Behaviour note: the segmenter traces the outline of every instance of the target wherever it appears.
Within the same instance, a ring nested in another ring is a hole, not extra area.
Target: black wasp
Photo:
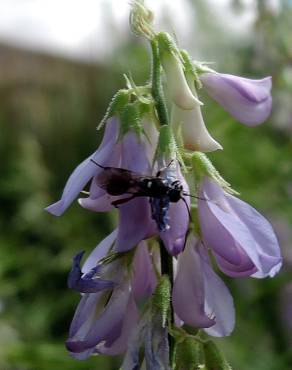
[[[163,169],[157,172],[156,176],[149,176],[140,174],[126,169],[113,167],[105,167],[92,160],[91,161],[104,170],[96,176],[97,185],[106,191],[109,195],[118,196],[126,194],[131,196],[111,202],[116,207],[133,199],[139,197],[149,197],[151,207],[152,217],[157,224],[159,231],[166,231],[169,227],[169,222],[168,211],[171,203],[176,203],[181,200],[183,200],[189,212],[188,206],[183,196],[188,194],[184,193],[182,185],[180,181],[170,176],[161,177]]]

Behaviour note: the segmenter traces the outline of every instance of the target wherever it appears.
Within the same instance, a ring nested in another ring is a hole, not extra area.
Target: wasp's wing
[[[121,168],[111,167],[104,167],[102,171],[97,175],[96,180],[98,186],[106,191],[110,195],[116,196],[121,195],[127,193],[134,194],[138,194],[142,192],[141,186],[140,185],[141,181],[145,176],[132,171]]]

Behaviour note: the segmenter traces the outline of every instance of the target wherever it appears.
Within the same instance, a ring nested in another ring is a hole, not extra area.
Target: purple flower
[[[133,271],[131,279],[127,271],[124,262],[120,260],[116,260],[100,270],[106,276],[110,276],[115,283],[111,292],[105,291],[91,292],[83,295],[75,313],[69,332],[69,338],[66,343],[67,348],[76,359],[85,359],[93,353],[98,353],[112,355],[120,354],[126,351],[129,339],[132,332],[137,325],[139,316],[136,303],[142,298],[147,298],[152,294],[156,284],[156,279],[146,243],[142,242],[137,248],[135,254],[132,267]],[[88,258],[82,269],[86,277],[94,268],[94,264],[98,265],[101,259],[107,255],[114,242],[117,233],[115,231],[104,239]]]
[[[136,246],[139,242],[158,234],[157,225],[154,221],[150,206],[148,197],[139,197],[118,206],[119,215],[119,221],[117,238],[115,247],[118,252],[124,252],[129,250]],[[164,242],[166,247],[170,254],[175,255],[181,252],[184,246],[189,223],[189,215],[187,207],[190,205],[189,198],[186,198],[186,204],[181,200],[176,203],[171,203],[169,209],[167,208],[165,217],[170,218],[164,221],[170,226],[168,230],[160,231],[160,236]],[[120,145],[120,162],[119,167],[132,171],[141,175],[151,175],[149,158],[153,157],[153,150],[148,145],[147,140],[140,138],[133,132],[129,132],[124,136]],[[99,187],[95,178],[93,178],[91,185],[89,198],[79,198],[79,203],[85,208],[95,211],[109,211],[113,207],[111,203],[115,200],[130,196],[128,195],[114,197],[109,195]],[[178,164],[174,163],[173,168],[165,170],[161,176],[172,177],[170,181],[180,180],[183,186],[184,191],[189,192],[188,186],[182,175]],[[160,208],[160,200],[158,199],[158,205]],[[168,205],[169,207],[169,200],[167,199]],[[172,172],[171,176],[168,172]]]
[[[113,288],[114,284],[112,281],[102,279],[97,275],[101,267],[97,265],[86,273],[82,274],[80,266],[81,259],[84,254],[84,251],[82,251],[73,258],[73,262],[71,271],[68,278],[68,287],[83,293],[92,293],[107,289]]]
[[[199,218],[203,241],[207,247],[212,249],[221,270],[228,275],[233,277],[248,276],[262,278],[268,276],[273,277],[279,270],[282,264],[282,260],[278,242],[270,223],[252,207],[246,203],[231,195],[224,192],[220,186],[208,177],[205,177],[202,182],[198,204]]]
[[[179,318],[185,323],[196,328],[204,328],[207,333],[214,336],[225,336],[230,334],[233,329],[235,320],[233,302],[231,295],[223,282],[214,272],[211,266],[207,252],[201,243],[192,236],[189,236],[186,247],[183,253],[179,255],[176,275],[173,288],[172,299],[174,311]]]
[[[60,200],[46,208],[48,212],[56,216],[61,216],[64,212],[78,196],[80,192],[91,179],[102,170],[92,162],[91,159],[104,166],[109,166],[113,165],[119,156],[119,146],[117,143],[119,132],[119,125],[117,119],[115,118],[109,120],[106,126],[104,137],[101,144],[97,150],[80,164],[73,172],[70,176],[66,184]]]
[[[135,253],[133,271],[133,277],[132,288],[134,297],[137,302],[144,298],[151,296],[155,289],[157,281],[152,262],[151,257],[149,253],[147,245],[145,241],[141,241],[136,249]]]
[[[113,290],[112,294],[102,292],[94,293],[88,293],[84,294],[78,306],[69,331],[69,338],[66,342],[66,346],[69,351],[73,353],[82,353],[95,350],[98,345],[109,347],[120,337],[126,316],[128,307],[131,302],[130,285],[128,280],[126,280]],[[102,305],[108,300],[106,306]]]
[[[133,248],[142,240],[152,236],[156,233],[156,226],[154,222],[151,218],[151,213],[148,197],[139,197],[119,206],[119,221],[116,245],[117,252],[124,252]],[[120,155],[118,160],[115,164],[115,167],[120,167],[137,173],[142,175],[146,175],[150,174],[150,165],[149,158],[153,157],[154,149],[149,147],[146,138],[139,138],[134,132],[128,132],[123,138],[120,144]],[[127,195],[116,197],[108,195],[105,191],[100,188],[97,183],[96,178],[93,178],[90,189],[90,194],[88,198],[83,198],[79,199],[79,203],[85,208],[95,211],[108,211],[113,208],[111,203],[115,200],[130,196]]]
[[[133,331],[128,344],[128,348],[121,368],[124,370],[137,370],[143,368],[154,370],[170,370],[169,361],[169,356],[168,333],[167,327],[163,327],[161,315],[154,309],[149,308],[140,320],[137,326]],[[141,365],[142,360],[140,357],[140,349],[144,347],[144,353],[145,357],[142,366]]]
[[[175,203],[171,203],[167,214],[168,220],[169,228],[164,231],[160,231],[159,235],[169,253],[174,256],[178,255],[183,249],[185,245],[186,239],[186,235],[188,230],[189,224],[189,215],[190,201],[189,197],[185,197],[185,203],[182,199]],[[179,164],[175,162],[174,165],[174,169],[170,168],[166,170],[167,176],[173,181],[179,180],[183,187],[183,191],[189,194],[189,189],[188,185],[181,172]],[[168,174],[169,170],[173,172],[173,174]]]
[[[255,126],[265,121],[269,116],[271,112],[272,106],[271,88],[272,84],[271,77],[267,77],[260,80],[253,80],[226,74],[222,74],[213,72],[215,73],[205,73],[200,76],[200,80],[210,96],[220,104],[232,115],[242,123],[251,126]]]

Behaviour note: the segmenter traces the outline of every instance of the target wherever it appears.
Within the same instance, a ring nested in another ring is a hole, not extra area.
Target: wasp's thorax
[[[147,195],[152,198],[160,198],[166,196],[170,202],[178,202],[181,198],[182,186],[179,180],[176,180],[170,183],[168,179],[166,179],[159,177],[153,178],[144,178],[141,182],[141,187]]]

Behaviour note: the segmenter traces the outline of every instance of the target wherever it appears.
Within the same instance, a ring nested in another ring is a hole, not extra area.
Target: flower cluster
[[[233,331],[235,319],[233,299],[223,281],[214,271],[214,263],[225,274],[234,278],[248,276],[257,278],[272,277],[280,270],[282,260],[278,243],[270,223],[252,207],[235,196],[235,192],[216,170],[204,153],[223,148],[209,133],[203,120],[199,93],[202,88],[240,122],[249,126],[259,125],[269,116],[271,109],[271,77],[253,80],[215,72],[203,64],[193,61],[186,51],[179,49],[167,33],[155,33],[151,27],[152,16],[140,1],[133,4],[132,28],[150,40],[153,53],[152,84],[138,87],[133,81],[127,80],[127,89],[121,90],[115,95],[104,118],[105,130],[103,139],[98,149],[80,164],[69,177],[60,200],[45,209],[55,216],[61,216],[89,182],[89,196],[77,199],[82,207],[95,212],[109,212],[116,207],[119,214],[117,228],[100,243],[80,267],[83,252],[75,255],[68,281],[69,287],[81,293],[81,299],[74,316],[66,345],[72,356],[82,360],[93,354],[115,355],[125,353],[122,370],[133,370],[145,365],[147,369],[171,369],[179,359],[174,349],[189,341],[190,337],[186,330],[187,326],[203,330],[211,336],[227,336]],[[166,75],[166,84],[172,107],[169,122],[161,82],[161,70]],[[201,345],[205,352],[205,362],[211,356],[208,345],[198,335],[191,338],[193,345]],[[141,347],[144,354],[141,359]]]

